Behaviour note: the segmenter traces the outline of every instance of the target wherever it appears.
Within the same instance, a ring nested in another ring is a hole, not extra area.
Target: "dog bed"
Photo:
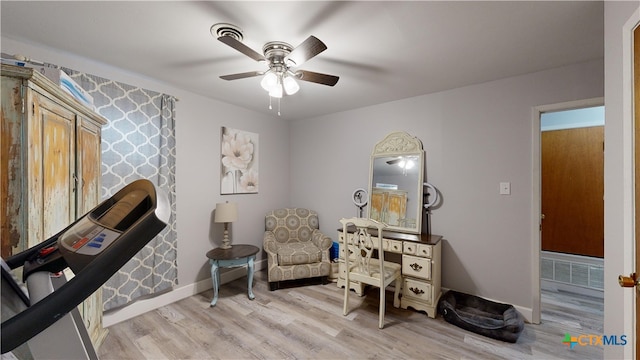
[[[445,294],[441,298],[438,305],[438,311],[444,318],[447,322],[469,331],[485,336],[507,342],[515,343],[524,328],[524,321],[523,317],[512,305],[499,303],[484,299],[479,297],[450,290]]]

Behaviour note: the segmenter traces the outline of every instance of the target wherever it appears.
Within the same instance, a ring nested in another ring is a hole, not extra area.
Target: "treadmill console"
[[[82,219],[72,228],[60,238],[60,244],[66,251],[82,255],[87,255],[94,256],[107,247],[120,236],[120,232],[104,227],[86,217]]]
[[[97,256],[111,245],[151,207],[151,201],[150,194],[144,189],[134,189],[115,201],[107,201],[94,209],[78,221],[58,238],[58,247],[70,268],[76,273],[92,261],[93,257]]]

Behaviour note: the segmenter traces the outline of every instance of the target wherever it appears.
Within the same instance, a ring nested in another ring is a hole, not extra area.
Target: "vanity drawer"
[[[408,241],[403,242],[403,254],[413,255],[430,258],[432,257],[432,245],[422,244],[414,242]]]
[[[385,239],[383,237],[383,246],[384,250],[389,252],[396,253],[402,253],[402,241]]]
[[[406,242],[403,242],[403,253],[406,254],[412,255],[416,255],[417,249],[417,243],[408,241],[404,241]]]
[[[405,278],[404,283],[403,292],[403,296],[419,299],[423,301],[428,303],[432,303],[434,298],[434,289],[432,285],[428,283],[423,282],[408,278]]]
[[[433,246],[431,245],[421,244],[417,244],[417,249],[416,254],[417,256],[431,258],[432,256],[433,251],[432,253]]]
[[[427,280],[431,280],[431,261],[430,259],[407,255],[402,255],[402,274],[405,276],[411,276]]]
[[[339,258],[341,259],[345,259],[345,250],[347,250],[348,250],[350,259],[354,259],[355,257],[355,256],[352,245],[348,245],[347,249],[341,244],[339,246]]]

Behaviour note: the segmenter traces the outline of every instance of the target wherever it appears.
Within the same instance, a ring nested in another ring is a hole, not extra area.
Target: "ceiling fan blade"
[[[253,71],[249,72],[246,72],[242,73],[232,74],[221,76],[220,77],[221,79],[228,80],[234,80],[263,75],[266,72],[262,71]]]
[[[299,66],[310,59],[314,57],[322,52],[328,48],[322,41],[317,38],[313,36],[309,36],[305,41],[291,51],[290,53],[285,59],[293,63],[292,66]]]
[[[267,59],[261,54],[255,51],[233,37],[231,36],[221,36],[216,39],[222,42],[240,52],[253,59],[257,61],[267,61]]]
[[[331,75],[308,71],[303,70],[299,70],[295,73],[297,78],[301,80],[330,86],[334,86],[338,81],[340,77]]]

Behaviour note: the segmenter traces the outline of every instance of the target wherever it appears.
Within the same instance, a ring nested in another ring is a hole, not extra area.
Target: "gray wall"
[[[197,95],[183,89],[178,89],[135,74],[54,50],[18,42],[2,37],[2,52],[25,54],[33,58],[137,86],[174,95],[179,98],[176,108],[176,131],[177,153],[176,163],[178,258],[179,287],[193,287],[187,293],[198,290],[193,284],[210,276],[210,269],[207,263],[206,252],[222,243],[222,225],[213,223],[212,212],[217,202],[238,201],[239,220],[231,225],[232,242],[253,244],[261,248],[264,229],[264,213],[269,209],[289,205],[289,124],[285,121]],[[223,125],[259,134],[260,174],[260,194],[230,195],[220,196],[220,132]]]
[[[441,191],[443,203],[439,209],[433,210],[431,219],[433,232],[444,236],[443,257],[443,286],[528,308],[532,307],[531,201],[532,189],[532,110],[535,106],[603,96],[603,62],[599,60],[398,101],[312,119],[296,121],[291,124],[291,141],[293,152],[291,162],[292,185],[291,200],[294,205],[312,207],[319,212],[321,228],[335,239],[339,218],[355,215],[356,209],[350,200],[353,189],[368,186],[369,156],[374,144],[391,131],[402,130],[421,138],[426,152],[426,179]],[[499,195],[499,184],[502,180],[511,182],[512,192],[510,196]]]

